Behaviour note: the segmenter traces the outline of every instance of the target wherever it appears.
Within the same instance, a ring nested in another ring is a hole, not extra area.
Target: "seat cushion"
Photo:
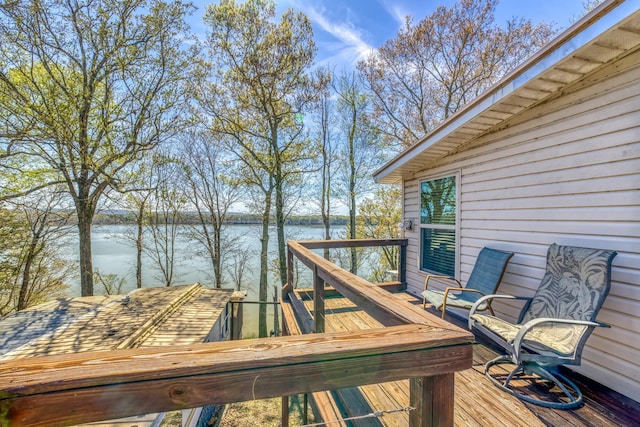
[[[556,323],[545,323],[530,330],[525,337],[524,342],[524,346],[530,350],[540,353],[551,352],[558,355],[566,357],[571,357],[581,337],[587,329],[587,326]],[[511,345],[522,325],[512,324],[508,322],[491,315],[474,314],[472,318],[484,327],[494,333],[498,335]]]
[[[472,306],[482,295],[475,292],[460,292],[450,291],[447,296],[447,306],[470,309]],[[431,290],[427,289],[421,293],[423,297],[437,308],[443,305],[444,301],[444,293],[439,291]],[[482,303],[478,310],[486,310],[487,305]]]

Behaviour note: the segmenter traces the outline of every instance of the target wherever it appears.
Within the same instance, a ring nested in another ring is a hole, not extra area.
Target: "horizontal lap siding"
[[[546,249],[552,243],[612,249],[618,252],[613,264],[611,291],[597,319],[610,324],[613,328],[596,330],[585,348],[582,366],[576,370],[636,400],[640,394],[640,83],[640,54],[636,53],[594,76],[571,92],[526,112],[504,129],[475,142],[464,150],[452,155],[405,183],[404,218],[419,218],[419,182],[435,176],[461,171],[460,216],[460,277],[464,282],[468,277],[480,248],[487,246],[515,251],[500,288],[500,292],[530,295],[535,291],[544,272]],[[420,293],[425,274],[418,269],[419,231],[407,231],[409,268],[407,275],[411,292]],[[513,319],[519,308],[512,304],[500,304],[497,308],[498,315]]]

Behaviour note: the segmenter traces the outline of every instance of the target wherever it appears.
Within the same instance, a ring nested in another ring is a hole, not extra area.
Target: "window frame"
[[[455,234],[454,274],[455,279],[460,279],[460,219],[461,171],[457,170],[431,176],[419,180],[418,187],[418,218],[417,222],[418,230],[418,243],[419,247],[418,270],[424,273],[444,275],[445,273],[429,270],[423,267],[423,253],[424,249],[422,229],[429,229],[452,230]],[[421,220],[422,212],[422,185],[424,183],[449,177],[455,177],[455,183],[456,198],[455,203],[455,225],[437,224],[423,224]]]

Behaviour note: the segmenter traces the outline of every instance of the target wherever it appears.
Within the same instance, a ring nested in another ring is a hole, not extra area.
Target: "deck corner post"
[[[409,414],[409,427],[453,427],[454,423],[454,373],[447,373],[438,375],[415,378],[410,379],[410,405],[413,409]]]
[[[313,280],[314,290],[313,294],[314,310],[313,317],[314,315],[314,329],[315,333],[325,333],[325,300],[324,290],[325,282],[319,275],[317,265],[313,272]]]
[[[407,246],[406,242],[400,245],[399,248],[398,272],[398,280],[401,284],[402,289],[407,289],[406,271],[407,265]]]
[[[294,255],[289,246],[288,244],[287,247],[287,283],[291,286],[293,287],[293,279],[294,259]]]

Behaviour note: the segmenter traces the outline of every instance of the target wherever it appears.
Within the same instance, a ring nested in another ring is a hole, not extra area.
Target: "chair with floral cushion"
[[[485,366],[485,374],[495,385],[525,401],[547,407],[562,409],[574,408],[582,404],[582,393],[576,385],[559,371],[560,365],[580,365],[583,346],[596,326],[609,327],[594,320],[609,291],[612,259],[616,256],[616,251],[567,246],[552,244],[548,249],[545,274],[533,298],[502,295],[492,295],[479,299],[470,311],[469,320],[469,330],[483,335],[500,346],[507,353],[488,362]],[[526,301],[517,322],[513,324],[492,315],[478,314],[476,308],[494,299],[511,299]],[[550,381],[549,385],[556,385],[560,391],[555,397],[548,396],[533,397],[522,388],[514,386],[514,380],[538,381],[543,380]],[[490,371],[492,366],[512,363],[515,367],[507,376]]]
[[[426,308],[427,300],[438,310],[442,310],[442,316],[444,320],[447,307],[454,307],[469,310],[480,297],[495,293],[501,281],[509,261],[514,253],[484,247],[480,252],[465,287],[456,279],[450,276],[428,275],[425,280],[424,290],[421,294],[423,298],[423,308]],[[448,280],[454,282],[456,286],[448,287],[443,291],[428,289],[430,279]],[[481,310],[489,310],[493,314],[490,304],[485,304],[477,308]]]

